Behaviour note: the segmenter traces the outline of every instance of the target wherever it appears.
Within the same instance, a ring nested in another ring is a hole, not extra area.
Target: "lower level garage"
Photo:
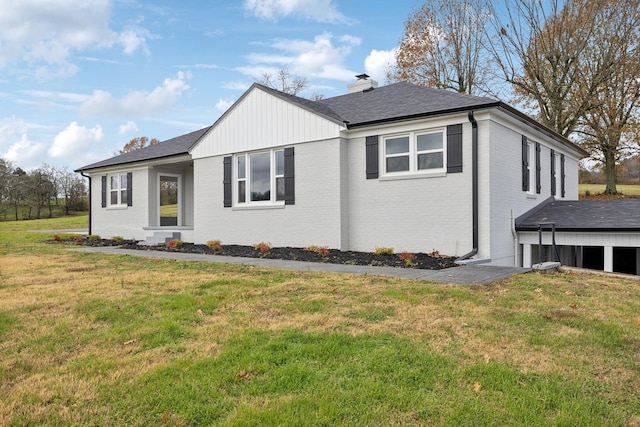
[[[563,265],[580,267],[604,271],[640,275],[640,199],[592,201],[550,201],[517,218],[515,226],[518,238],[519,253],[518,258],[522,267],[530,267],[535,264],[548,261],[557,261]]]

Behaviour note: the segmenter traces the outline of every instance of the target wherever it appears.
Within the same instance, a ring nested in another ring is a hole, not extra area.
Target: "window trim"
[[[388,179],[397,178],[432,176],[444,176],[447,172],[447,127],[434,128],[391,134],[381,135],[381,152],[379,170],[382,172],[379,177]],[[418,139],[419,135],[436,134],[438,133],[442,135],[442,146],[440,149],[422,150],[418,150]],[[442,153],[442,166],[438,168],[424,169],[418,169],[418,156],[422,154],[432,154],[435,153]],[[387,140],[399,138],[409,137],[409,152],[387,154],[387,148],[386,144]],[[392,172],[387,172],[387,159],[396,157],[400,157],[409,155],[409,170]]]
[[[281,200],[277,200],[277,179],[282,179],[284,187],[285,171],[279,175],[276,174],[276,157],[278,152],[282,152],[284,157],[285,148],[275,148],[273,149],[238,153],[233,155],[232,166],[232,193],[233,207],[251,207],[268,206],[272,205],[277,206],[285,204],[286,192],[283,194]],[[270,175],[270,200],[251,201],[251,162],[250,160],[252,155],[264,154],[269,152],[270,158],[270,167],[269,171]],[[245,181],[245,201],[239,201],[239,182]],[[244,165],[245,169],[244,178],[239,178],[239,158],[245,157]]]
[[[129,201],[131,196],[129,193],[129,189],[131,188],[131,183],[128,181],[133,178],[130,173],[124,172],[117,173],[106,174],[106,181],[107,186],[106,193],[106,200],[107,202],[106,207],[113,208],[125,208],[131,205]],[[117,177],[118,187],[114,189],[112,186],[112,178]],[[127,202],[122,202],[122,192],[127,192]],[[112,203],[112,193],[116,192],[117,203]],[[127,181],[126,188],[122,188],[122,180],[123,176]]]

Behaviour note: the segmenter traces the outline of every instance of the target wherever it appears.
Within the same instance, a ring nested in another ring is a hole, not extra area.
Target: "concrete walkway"
[[[527,273],[530,269],[511,267],[501,267],[481,265],[470,265],[437,270],[433,270],[387,267],[348,265],[271,259],[234,257],[161,251],[124,249],[117,247],[83,247],[71,250],[122,255],[143,256],[157,258],[191,261],[239,264],[307,271],[330,272],[372,275],[461,284],[487,284],[516,274]]]

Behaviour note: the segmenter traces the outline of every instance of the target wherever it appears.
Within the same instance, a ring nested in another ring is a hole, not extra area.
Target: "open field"
[[[486,286],[462,286],[366,276],[297,272],[245,266],[183,262],[67,251],[64,246],[40,243],[51,235],[26,232],[30,229],[86,227],[86,217],[0,223],[0,425],[175,426],[230,425],[495,425],[640,426],[640,281],[581,274],[541,275],[533,272]]]
[[[579,184],[579,196],[583,198],[588,190],[591,195],[595,195],[603,193],[605,189],[605,184]],[[616,188],[618,192],[626,196],[635,197],[640,197],[640,185],[630,185],[618,184]]]

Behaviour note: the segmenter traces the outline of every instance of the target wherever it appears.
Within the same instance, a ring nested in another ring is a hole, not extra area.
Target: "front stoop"
[[[182,233],[178,232],[156,231],[153,236],[149,237],[145,240],[138,243],[139,245],[146,246],[165,245],[168,241],[176,239],[180,239]]]

